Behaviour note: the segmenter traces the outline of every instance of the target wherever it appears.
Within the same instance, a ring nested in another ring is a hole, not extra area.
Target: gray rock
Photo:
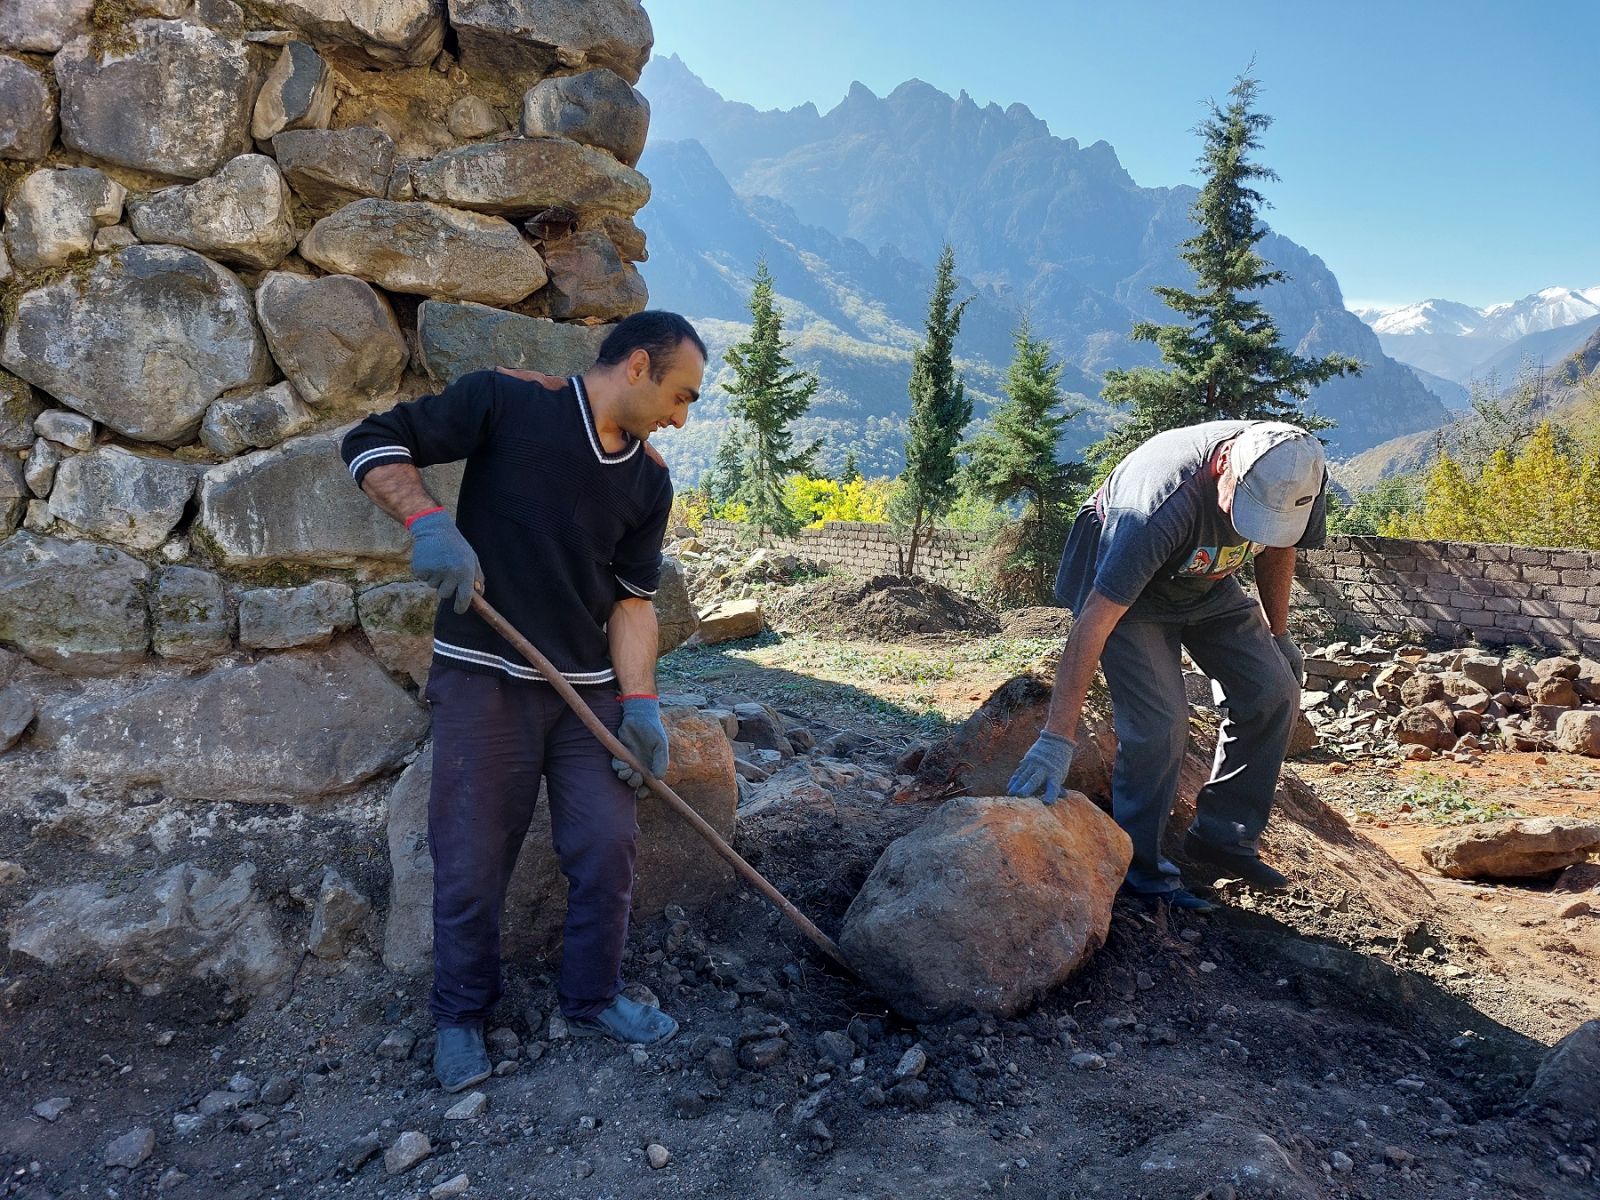
[[[486,1111],[488,1103],[486,1095],[481,1092],[474,1091],[456,1103],[444,1113],[444,1120],[461,1121],[475,1119]]]
[[[389,796],[388,834],[392,883],[382,959],[391,970],[414,974],[431,969],[433,866],[427,843],[427,813],[434,752],[431,746],[405,771]],[[634,903],[636,919],[650,919],[674,903],[693,908],[723,895],[734,880],[731,870],[681,818],[652,796],[638,803],[639,834]],[[719,727],[690,709],[664,709],[663,715],[672,749],[671,765],[665,781],[725,838],[732,836],[738,795],[731,748]],[[566,883],[551,846],[548,803],[541,801],[514,871],[507,900],[507,954],[548,952],[558,945],[565,914]],[[557,1037],[554,1017],[548,1037]]]
[[[627,166],[635,166],[644,148],[650,116],[649,104],[645,97],[612,70],[600,69],[542,80],[525,94],[522,109],[522,132],[529,137],[552,136],[566,138],[606,150]]]
[[[138,1127],[117,1137],[108,1145],[104,1157],[104,1165],[109,1168],[119,1167],[131,1170],[141,1165],[155,1150],[156,1138],[153,1130],[147,1127]]]
[[[33,423],[33,427],[38,436],[64,447],[81,452],[91,450],[95,442],[95,426],[91,419],[79,413],[56,409],[41,410]]]
[[[35,1104],[32,1109],[33,1114],[41,1119],[52,1123],[72,1107],[73,1101],[67,1097],[53,1097]]]
[[[254,865],[244,862],[223,878],[187,862],[147,875],[130,891],[98,881],[48,889],[35,896],[14,915],[9,926],[9,949],[28,955],[53,968],[76,968],[121,978],[154,995],[186,981],[220,985],[240,995],[254,997],[269,991],[288,979],[293,970],[272,918],[270,905],[256,892]]]
[[[427,731],[427,713],[371,659],[346,643],[325,650],[278,653],[246,666],[222,666],[198,676],[158,681],[123,695],[65,703],[41,713],[34,737],[82,777],[123,787],[149,784],[179,799],[222,799],[253,802],[308,802],[346,791],[398,765]]]
[[[152,550],[161,544],[178,524],[195,490],[197,472],[191,464],[134,453],[120,446],[104,445],[88,453],[69,457],[59,466],[49,501],[51,516],[95,537],[137,550]]]
[[[1523,1099],[1524,1107],[1536,1111],[1554,1107],[1572,1118],[1593,1120],[1595,1115],[1594,1097],[1595,1079],[1600,1076],[1600,1020],[1590,1019],[1564,1037],[1542,1057],[1534,1079]]]
[[[292,39],[283,48],[278,58],[268,73],[255,103],[251,130],[253,138],[263,142],[286,130],[327,128],[337,97],[333,74],[327,63],[309,44]]]
[[[138,243],[138,239],[129,225],[120,223],[99,229],[94,235],[93,248],[95,253],[107,253],[127,248]]]
[[[575,234],[543,245],[543,253],[550,284],[536,297],[541,312],[559,320],[594,318],[615,320],[645,309],[648,301],[647,285],[631,263],[624,262],[610,238],[599,231]]]
[[[306,435],[211,468],[200,479],[198,516],[190,532],[224,564],[233,566],[278,562],[302,562],[325,566],[348,566],[372,559],[405,560],[411,543],[402,525],[387,516],[355,486],[337,451],[346,428]],[[431,494],[453,511],[461,474],[460,463],[426,468],[422,475]]]
[[[490,136],[498,132],[505,126],[499,115],[487,101],[476,95],[468,95],[458,98],[450,107],[447,117],[447,127],[453,136],[464,141],[472,141]]]
[[[318,221],[300,245],[301,256],[330,273],[355,275],[392,291],[495,304],[514,304],[544,285],[547,275],[539,255],[510,223],[498,217],[459,211],[434,204],[368,199],[357,201]]]
[[[219,398],[206,412],[200,431],[200,440],[218,456],[232,457],[251,449],[268,448],[305,431],[315,423],[315,414],[300,399],[291,383],[284,381],[265,388],[248,389]]]
[[[432,656],[433,625],[439,599],[433,588],[418,581],[401,581],[370,588],[358,594],[356,604],[362,630],[380,663],[389,671],[408,675],[420,689],[425,687]]]
[[[48,497],[55,478],[55,472],[61,461],[61,454],[54,444],[42,437],[35,440],[29,452],[24,468],[24,478],[29,490],[37,499]]]
[[[349,628],[355,623],[354,604],[349,586],[333,580],[319,580],[302,587],[250,589],[241,593],[239,607],[239,643],[248,649],[281,649],[327,643],[335,632]]]
[[[9,750],[20,740],[34,720],[37,711],[34,699],[17,686],[0,689],[0,754]]]
[[[310,953],[321,959],[337,959],[345,954],[351,941],[371,914],[371,904],[364,895],[344,879],[334,867],[325,867],[307,940],[307,947]]]
[[[352,48],[377,61],[420,65],[432,61],[442,48],[444,32],[442,0],[386,0],[382,3],[371,3],[360,0],[255,0],[251,7],[264,18],[295,28],[318,42],[330,41]]]
[[[319,216],[357,199],[384,197],[394,164],[395,146],[387,134],[368,125],[345,129],[284,131],[271,140],[279,167],[293,191]]]
[[[428,1157],[432,1152],[431,1143],[425,1134],[415,1131],[407,1131],[402,1133],[384,1153],[385,1173],[392,1176],[404,1173]]]
[[[418,198],[483,213],[512,217],[528,217],[553,206],[586,212],[603,211],[631,216],[649,199],[649,185],[645,177],[604,152],[563,138],[535,137],[480,143],[447,151],[413,168],[413,185]]]
[[[275,266],[295,247],[295,233],[290,217],[290,194],[275,162],[262,154],[246,154],[230,160],[217,174],[190,185],[167,188],[129,206],[132,229],[142,242],[183,246],[225,263],[258,270]]]
[[[35,428],[36,419],[45,411],[45,406],[32,387],[23,380],[5,371],[0,371],[0,450],[20,450],[30,448],[38,434]]]
[[[25,502],[31,497],[31,490],[23,465],[13,453],[8,451],[0,451],[0,502]]]
[[[1069,977],[1106,940],[1112,902],[1132,854],[1127,836],[1082,794],[1068,791],[1053,807],[1019,799],[966,797],[947,801],[916,830],[896,840],[884,853],[845,916],[839,945],[876,991],[907,1017],[921,1021],[964,1009],[1012,1016]]]
[[[56,136],[58,116],[55,97],[43,76],[21,61],[10,57],[0,57],[0,159],[35,161],[43,158],[48,154]],[[0,22],[4,21],[5,4],[0,4]]]
[[[138,560],[114,548],[86,542],[66,542],[20,531],[0,544],[0,641],[13,644],[31,659],[70,674],[105,674],[143,658],[149,643],[144,589],[149,570]]]
[[[654,41],[649,18],[638,0],[448,0],[449,19],[459,38],[463,65],[471,72],[519,75],[546,75],[560,68],[607,67],[636,84]]]
[[[630,262],[642,262],[648,259],[645,236],[632,218],[612,213],[601,213],[580,217],[579,232],[596,229],[610,237],[622,258]]]
[[[393,395],[409,359],[408,347],[388,301],[363,280],[347,274],[314,278],[279,272],[264,277],[256,292],[257,315],[275,360],[306,403],[318,409],[371,411],[374,398]]]
[[[273,365],[253,316],[250,294],[232,273],[187,248],[138,246],[98,259],[85,281],[64,278],[22,293],[0,346],[0,363],[69,406],[134,440],[180,444],[193,439],[206,408],[227,389],[271,382]]]
[[[378,1045],[374,1053],[378,1057],[395,1061],[404,1061],[410,1058],[418,1040],[417,1035],[410,1029],[402,1027],[389,1031]]]
[[[660,578],[654,602],[658,624],[658,655],[664,655],[679,647],[693,635],[698,626],[698,615],[688,590],[681,566],[675,558],[668,556],[663,558]]]
[[[556,323],[482,305],[428,300],[418,310],[418,333],[421,363],[434,382],[442,386],[474,371],[499,367],[536,369],[558,376],[578,375],[593,366],[609,327]]]
[[[132,48],[100,59],[87,35],[76,38],[64,46],[53,62],[60,89],[61,138],[68,147],[116,164],[180,179],[200,179],[213,173],[229,159],[250,150],[249,124],[259,79],[246,44],[193,22],[137,19],[125,26]]]
[[[232,647],[233,622],[226,602],[222,580],[216,574],[196,568],[176,565],[163,568],[157,573],[151,595],[152,641],[155,652],[164,657],[185,661],[197,661],[227,653]]]
[[[9,189],[5,198],[5,238],[11,264],[19,271],[38,271],[61,265],[91,252],[96,230],[120,220],[126,190],[97,169],[87,167],[45,168],[31,173]]]
[[[1452,829],[1421,848],[1423,859],[1449,878],[1518,879],[1550,874],[1587,859],[1590,854],[1600,850],[1600,822],[1569,818],[1544,817],[1495,821]]]
[[[88,32],[95,0],[0,0],[0,49],[52,55],[73,38]]]

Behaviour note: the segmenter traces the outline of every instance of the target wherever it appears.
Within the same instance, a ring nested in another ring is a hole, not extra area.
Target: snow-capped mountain
[[[1466,383],[1487,370],[1492,359],[1497,368],[1522,358],[1515,344],[1529,338],[1526,357],[1550,366],[1582,345],[1593,320],[1600,315],[1600,286],[1583,289],[1552,287],[1522,298],[1481,308],[1438,298],[1390,309],[1367,308],[1353,311],[1376,332],[1386,353],[1404,363],[1458,383]]]

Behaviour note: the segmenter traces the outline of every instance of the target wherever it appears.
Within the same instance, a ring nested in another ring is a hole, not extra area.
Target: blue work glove
[[[1036,742],[1025,755],[1008,784],[1008,793],[1013,796],[1024,797],[1042,793],[1043,804],[1054,804],[1061,794],[1076,748],[1075,743],[1060,735],[1042,730]]]
[[[1287,632],[1273,636],[1275,641],[1300,686],[1305,686],[1306,674],[1303,653],[1290,635]]]
[[[623,718],[616,737],[656,778],[664,777],[669,761],[667,733],[661,719],[659,699],[647,696],[630,696],[622,700]],[[620,778],[642,798],[650,792],[641,773],[619,758],[613,758],[612,766]]]
[[[451,603],[456,614],[464,614],[469,608],[475,584],[483,579],[477,555],[458,529],[448,513],[442,510],[417,518],[410,526],[413,542],[411,564],[415,577],[435,588],[441,600]]]

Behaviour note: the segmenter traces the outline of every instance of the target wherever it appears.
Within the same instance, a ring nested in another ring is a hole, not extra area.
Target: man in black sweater
[[[501,992],[500,923],[507,886],[532,816],[541,778],[548,784],[554,845],[570,885],[558,997],[573,1032],[649,1045],[667,1040],[678,1028],[672,1017],[623,996],[620,968],[633,887],[638,775],[609,755],[516,651],[468,609],[475,588],[549,659],[631,751],[658,776],[665,773],[669,754],[653,676],[658,642],[653,604],[673,489],[667,471],[645,441],[661,427],[682,427],[702,385],[705,345],[683,317],[653,310],[626,318],[605,339],[595,367],[556,390],[499,371],[468,374],[442,390],[363,420],[343,439],[343,458],[366,495],[412,532],[412,571],[440,592],[427,696],[433,711],[434,760],[428,835],[434,862],[435,1072],[446,1091],[458,1091],[490,1074],[482,1030]],[[465,459],[456,520],[425,490],[419,467]]]

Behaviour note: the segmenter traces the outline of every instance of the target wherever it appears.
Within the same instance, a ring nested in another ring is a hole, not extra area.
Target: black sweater
[[[616,601],[629,597],[653,598],[660,579],[662,541],[673,497],[669,474],[631,436],[624,450],[608,455],[601,446],[581,379],[575,377],[558,393],[490,370],[467,374],[436,395],[425,396],[364,419],[342,441],[342,456],[358,484],[376,466],[408,461],[418,467],[466,459],[456,518],[458,527],[479,556],[485,583],[485,599],[549,658],[572,684],[600,684],[614,679],[605,627]],[[539,680],[537,672],[479,617],[441,604],[434,624],[434,653],[456,667],[523,680]]]

